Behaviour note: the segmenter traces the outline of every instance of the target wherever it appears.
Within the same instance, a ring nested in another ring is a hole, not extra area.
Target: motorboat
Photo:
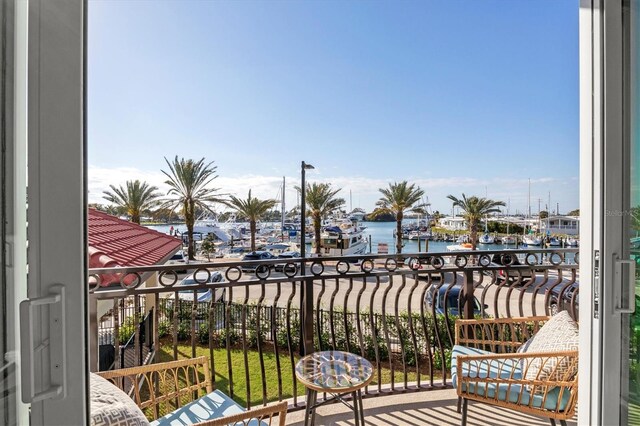
[[[342,256],[362,254],[366,252],[368,246],[367,244],[368,240],[364,236],[363,228],[359,226],[357,221],[343,220],[322,228],[320,241],[321,253],[326,256]],[[317,242],[313,241],[312,248],[316,247]]]
[[[567,238],[565,241],[565,246],[568,247],[578,247],[579,245],[579,240],[575,238]]]
[[[559,247],[561,244],[559,239],[555,237],[551,237],[553,238],[550,238],[549,243],[548,243],[550,247]]]
[[[502,237],[502,244],[505,245],[513,245],[517,244],[517,238],[514,236],[506,236]]]
[[[527,235],[523,237],[523,243],[527,245],[528,246],[540,246],[542,243],[542,238],[537,236],[531,235]]]

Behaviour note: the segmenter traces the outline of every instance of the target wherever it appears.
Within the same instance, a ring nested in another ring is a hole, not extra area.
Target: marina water
[[[395,244],[394,232],[396,228],[395,222],[361,222],[362,226],[366,227],[364,233],[371,238],[371,253],[377,253],[378,243],[386,243],[390,254],[395,253]],[[425,247],[428,243],[428,252],[447,252],[447,246],[457,244],[453,242],[437,241],[427,241],[423,240],[420,242],[421,252],[426,252]],[[184,223],[181,224],[168,225],[148,225],[149,228],[168,234],[172,226],[180,232],[186,232],[186,227]],[[478,244],[478,250],[492,250],[513,249],[520,248],[515,245],[487,244],[487,245]],[[403,240],[403,253],[414,253],[418,252],[418,240]],[[403,221],[403,225],[408,225],[416,222],[412,220]],[[224,223],[220,225],[224,228]]]

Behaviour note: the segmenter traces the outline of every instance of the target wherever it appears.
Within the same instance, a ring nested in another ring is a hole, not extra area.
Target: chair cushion
[[[177,426],[192,425],[209,420],[217,419],[226,416],[245,412],[244,408],[238,404],[221,391],[216,390],[152,422],[150,426]],[[262,425],[264,423],[257,420],[252,420],[247,425],[254,426]]]
[[[494,361],[491,364],[486,362],[479,365],[464,364],[462,373],[464,377],[475,377],[484,378],[488,377],[495,378],[499,377],[505,379],[512,377],[514,379],[522,379],[522,374],[517,361],[509,361],[500,368],[498,363]],[[489,355],[494,353],[489,351],[457,345],[454,345],[452,352],[451,372],[454,387],[457,387],[457,355]],[[511,374],[513,370],[513,377]]]
[[[469,394],[490,398],[496,398],[496,390],[498,394],[497,398],[499,401],[516,403],[520,405],[530,405],[531,393],[528,388],[522,389],[522,385],[488,383],[469,383],[468,390],[465,383],[461,389]],[[509,360],[499,363],[495,360],[491,363],[487,361],[471,364],[465,363],[462,371],[463,377],[482,378],[490,377],[506,379],[510,378],[518,380],[523,378],[519,360]],[[570,392],[565,388],[557,387],[548,392],[546,399],[537,394],[533,396],[532,407],[541,408],[544,403],[544,408],[550,410],[564,410],[570,398]],[[457,388],[457,355],[485,355],[493,353],[483,350],[457,345],[453,347],[451,369],[453,385]]]
[[[149,425],[147,418],[131,398],[115,385],[102,377],[92,373],[90,375],[90,415],[89,424],[92,426],[142,426]]]
[[[579,333],[577,324],[570,316],[567,311],[562,311],[555,315],[547,322],[543,326],[525,345],[524,353],[549,352],[577,351],[579,343]],[[543,363],[541,358],[534,358],[526,369],[525,378],[529,380],[566,380],[577,374],[577,364],[571,359],[561,358],[559,364],[557,358],[550,358]],[[525,369],[524,362],[521,368]]]

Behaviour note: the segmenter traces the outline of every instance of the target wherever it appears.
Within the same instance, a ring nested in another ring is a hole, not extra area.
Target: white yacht
[[[203,239],[210,235],[214,236],[214,239],[219,240],[223,242],[227,242],[231,239],[231,235],[224,229],[220,226],[216,219],[209,218],[202,218],[195,221],[193,230],[195,234],[201,234],[202,238]]]
[[[358,225],[357,221],[345,220],[332,225],[324,227],[321,233],[321,253],[325,256],[342,256],[362,254],[366,252],[367,248],[367,240],[364,236],[363,228]],[[313,247],[317,244],[314,240]]]
[[[527,245],[528,246],[540,246],[542,242],[542,238],[537,236],[531,235],[527,235],[523,236],[523,243]]]
[[[354,220],[358,222],[363,221],[366,214],[365,211],[359,208],[357,208],[353,210],[352,211],[348,216],[349,220],[355,221]]]
[[[502,237],[502,244],[505,245],[513,245],[517,243],[517,241],[516,237],[508,235],[509,236],[506,236]]]
[[[570,247],[578,247],[579,245],[579,240],[575,238],[570,237],[565,240],[565,246]]]

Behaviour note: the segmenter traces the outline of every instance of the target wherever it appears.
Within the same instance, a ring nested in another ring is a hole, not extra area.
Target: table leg
[[[356,391],[355,391],[351,393],[352,397],[352,404],[354,413],[355,421],[355,426],[360,426],[360,420],[358,400]]]
[[[312,399],[311,419],[311,426],[314,426],[315,424],[316,410],[315,406],[317,403],[317,391],[311,391],[313,392]]]
[[[360,388],[357,392],[359,406],[359,410],[360,416],[361,426],[365,426],[364,414],[364,410],[363,406],[361,389]]]
[[[315,415],[315,408],[314,408],[316,397],[317,392],[308,388],[306,398],[305,417],[304,426],[314,425]]]

